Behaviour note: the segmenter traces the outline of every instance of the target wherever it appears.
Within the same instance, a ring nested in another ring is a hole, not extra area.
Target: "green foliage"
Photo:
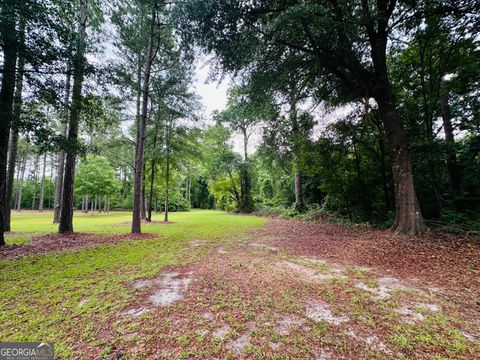
[[[76,191],[78,195],[87,195],[91,196],[100,195],[111,195],[118,191],[120,184],[116,176],[115,171],[109,162],[105,157],[94,155],[89,155],[79,166],[76,177]]]
[[[238,175],[231,178],[225,177],[210,181],[208,185],[208,188],[215,200],[215,207],[219,209],[224,210],[231,211],[236,210],[238,201],[233,190],[235,186],[238,189],[240,185],[240,180]]]

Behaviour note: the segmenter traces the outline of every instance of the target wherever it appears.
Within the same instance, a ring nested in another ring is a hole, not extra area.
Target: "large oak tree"
[[[189,41],[195,40],[197,44],[216,54],[220,64],[226,71],[239,71],[243,69],[254,69],[266,56],[280,64],[292,51],[298,54],[299,61],[291,66],[304,68],[309,76],[315,77],[318,88],[328,89],[329,95],[346,100],[373,98],[376,102],[392,153],[393,173],[395,188],[396,218],[392,230],[404,234],[422,234],[426,230],[414,186],[409,140],[405,132],[403,120],[399,113],[389,77],[388,56],[391,37],[407,36],[403,30],[408,21],[421,19],[424,15],[425,3],[419,1],[375,0],[324,0],[295,1],[271,0],[245,2],[218,0],[189,0],[182,8],[181,25],[184,36]],[[456,10],[460,12],[470,2],[464,1],[455,4],[438,2],[436,10],[446,12]]]

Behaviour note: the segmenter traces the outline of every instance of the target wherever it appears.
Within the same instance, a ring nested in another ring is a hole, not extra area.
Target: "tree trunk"
[[[146,212],[147,204],[146,206],[147,201],[146,196],[146,188],[145,190],[146,184],[146,175],[145,177],[146,167],[144,162],[142,173],[142,195],[141,193],[142,199],[141,216],[141,220],[146,220]]]
[[[164,221],[167,222],[168,221],[169,209],[169,185],[170,167],[169,150],[167,147],[166,167],[165,191],[165,202],[164,217]]]
[[[62,197],[63,183],[65,163],[65,150],[62,148],[59,153],[58,160],[56,179],[55,197],[54,204],[54,216],[53,223],[59,223],[60,219],[61,209],[61,201]],[[69,113],[68,112],[68,106],[70,99],[71,75],[70,66],[67,66],[66,89],[64,102],[65,114]],[[68,129],[66,120],[63,125],[62,136],[66,138]],[[88,199],[84,211],[88,213]]]
[[[5,199],[5,212],[4,231],[10,231],[11,205],[15,170],[17,155],[18,135],[18,125],[20,120],[22,105],[23,82],[24,74],[25,58],[19,54],[18,57],[18,63],[15,88],[13,110],[13,115],[11,127],[11,136],[8,163],[8,169]],[[19,26],[20,30],[18,44],[19,49],[23,49],[25,44],[25,22],[22,16],[20,22],[22,23]]]
[[[249,167],[248,163],[240,164],[240,183],[241,187],[240,198],[239,211],[243,213],[251,213],[254,209],[253,200],[251,194],[251,179],[250,174]]]
[[[34,166],[33,185],[33,189],[32,206],[32,210],[34,210],[36,205],[36,193],[37,177],[37,173],[39,158],[38,154],[35,160]]]
[[[24,155],[24,157],[21,172],[20,180],[18,185],[17,200],[16,199],[17,205],[16,210],[21,212],[22,197],[23,185],[25,172],[26,168],[27,160],[27,154]]]
[[[298,211],[299,211],[303,210],[304,206],[303,196],[302,189],[302,176],[300,172],[296,170],[295,175],[295,206]]]
[[[427,229],[424,223],[415,191],[409,144],[404,130],[402,121],[392,101],[385,101],[385,99],[377,99],[380,114],[386,130],[386,134],[392,148],[392,170],[394,182],[396,217],[392,230],[396,233],[410,235],[419,235],[424,233]]]
[[[6,180],[7,178],[7,158],[10,130],[13,118],[13,108],[16,71],[17,49],[17,41],[15,31],[16,22],[14,9],[16,0],[5,0],[2,9],[0,16],[0,35],[3,40],[2,48],[3,52],[3,67],[0,94],[0,246],[5,245],[4,237],[5,225],[6,194],[7,186]]]
[[[91,204],[91,215],[93,215],[94,211],[94,201],[92,197]]]
[[[396,107],[388,76],[386,55],[387,37],[385,30],[379,29],[375,37],[370,38],[372,49],[372,57],[375,74],[373,90],[373,95],[378,105],[380,117],[384,125],[387,140],[388,140],[392,150],[392,170],[394,182],[396,217],[392,230],[396,233],[408,235],[422,235],[427,229],[423,219],[415,191],[410,149],[409,144],[402,119]]]
[[[156,14],[156,2],[152,8],[152,17],[150,27],[146,58],[146,62],[144,70],[142,92],[142,108],[140,120],[138,126],[138,131],[135,158],[134,190],[133,195],[133,207],[132,224],[131,233],[141,233],[141,222],[140,213],[142,205],[141,192],[142,194],[142,179],[144,150],[144,145],[146,129],[148,105],[148,99],[151,69],[154,58],[153,39],[155,30]]]
[[[166,168],[165,189],[165,202],[164,217],[164,221],[167,222],[168,221],[169,207],[169,188],[170,166],[170,126],[169,122],[167,122],[167,126],[165,135],[166,135],[165,143],[166,145]]]
[[[147,221],[151,222],[152,218],[153,197],[153,186],[155,174],[155,162],[153,159],[151,162],[150,187],[149,192],[149,199],[148,212]]]
[[[74,191],[75,167],[76,151],[75,146],[78,140],[78,131],[82,101],[82,90],[84,75],[85,64],[86,60],[84,55],[85,51],[85,43],[87,20],[87,4],[86,0],[80,0],[79,17],[79,23],[75,56],[73,60],[73,78],[72,101],[68,133],[69,147],[66,157],[65,170],[63,185],[61,211],[61,215],[59,227],[59,233],[64,233],[73,232],[73,213]]]
[[[449,179],[452,189],[457,193],[460,189],[462,178],[457,162],[455,142],[452,123],[451,118],[452,118],[450,108],[448,101],[448,87],[446,81],[442,80],[440,85],[441,107],[441,111],[446,144],[447,146],[447,166]]]
[[[156,123],[153,144],[153,157],[151,161],[151,169],[150,180],[149,199],[148,212],[147,221],[151,222],[152,218],[153,195],[153,187],[155,175],[155,154],[157,141],[158,131],[158,127]]]
[[[43,164],[43,168],[41,181],[41,185],[39,203],[39,209],[38,209],[41,213],[44,209],[44,203],[45,189],[45,185],[46,165],[46,161],[47,155],[48,154],[44,153]]]

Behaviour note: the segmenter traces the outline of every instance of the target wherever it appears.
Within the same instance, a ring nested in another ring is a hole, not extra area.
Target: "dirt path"
[[[480,249],[477,245],[459,244],[453,239],[443,238],[440,245],[429,242],[419,243],[381,231],[351,229],[329,224],[316,224],[274,219],[268,222],[266,227],[244,238],[218,241],[192,240],[184,250],[185,265],[163,270],[157,277],[137,280],[125,286],[137,299],[115,317],[102,334],[112,342],[110,357],[152,359],[202,358],[337,359],[480,359],[480,319],[478,299],[479,283],[478,277]],[[99,349],[90,348],[92,358]],[[85,344],[79,344],[85,352]]]

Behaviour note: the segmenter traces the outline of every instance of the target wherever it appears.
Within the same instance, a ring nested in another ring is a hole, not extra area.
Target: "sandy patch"
[[[212,332],[213,337],[217,338],[218,339],[223,339],[229,333],[230,329],[230,327],[226,325],[223,326],[216,329]]]
[[[277,325],[276,330],[278,334],[283,335],[289,335],[291,330],[291,328],[298,328],[302,326],[305,322],[305,320],[297,316],[293,315],[289,315],[283,317],[277,321]]]
[[[341,279],[345,279],[348,277],[342,274],[342,270],[338,268],[334,268],[328,269],[329,273],[328,274],[324,274],[312,268],[287,261],[284,261],[279,264],[283,268],[289,268],[302,277],[312,281],[318,281],[334,279],[334,278]]]
[[[389,299],[393,291],[409,289],[404,285],[397,279],[393,277],[383,277],[378,279],[377,280],[379,286],[371,287],[361,282],[356,284],[355,287],[373,293],[374,295],[373,297],[378,300],[382,300]]]
[[[337,316],[332,313],[328,304],[315,300],[309,300],[306,304],[306,316],[310,319],[317,322],[324,321],[329,323],[333,325],[338,325],[345,322],[349,322],[349,318],[346,316]]]
[[[247,333],[228,343],[227,348],[236,354],[241,354],[249,344],[250,342],[250,333]]]
[[[139,279],[141,280],[137,280],[132,283],[131,286],[134,289],[140,289],[140,288],[152,286],[154,282],[154,280],[148,279]]]
[[[170,305],[177,301],[182,299],[192,279],[188,276],[182,277],[179,273],[175,272],[168,272],[163,274],[161,279],[159,281],[159,288],[149,298],[150,301],[154,306],[163,307]]]

